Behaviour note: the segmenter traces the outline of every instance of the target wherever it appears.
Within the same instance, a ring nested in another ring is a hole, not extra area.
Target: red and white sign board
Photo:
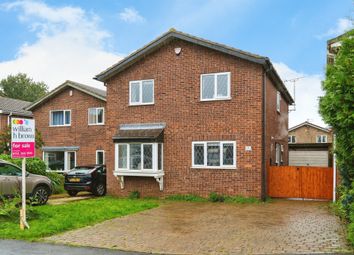
[[[11,158],[31,158],[35,157],[35,121],[32,119],[12,118],[11,123]]]

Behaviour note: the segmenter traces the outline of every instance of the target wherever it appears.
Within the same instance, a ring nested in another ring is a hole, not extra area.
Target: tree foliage
[[[23,73],[19,73],[16,75],[10,75],[0,81],[0,95],[6,97],[23,100],[26,101],[33,102],[44,96],[48,93],[48,86],[43,82],[36,82],[25,74]]]
[[[326,75],[326,79],[323,84],[323,88],[326,94],[320,99],[320,112],[326,122],[332,126],[336,137],[336,143],[335,150],[337,157],[337,163],[342,179],[342,183],[345,187],[350,188],[351,184],[354,180],[354,32],[352,29],[343,40],[341,47],[337,55],[333,65],[328,65]]]

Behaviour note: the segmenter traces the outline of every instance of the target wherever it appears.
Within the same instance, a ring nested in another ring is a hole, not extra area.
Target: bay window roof
[[[114,142],[118,143],[131,142],[163,142],[163,132],[165,127],[165,123],[151,123],[147,124],[123,124],[119,126],[116,133],[113,137]]]

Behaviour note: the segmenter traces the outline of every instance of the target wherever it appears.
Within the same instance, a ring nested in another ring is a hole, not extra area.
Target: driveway
[[[66,244],[101,247],[132,251],[171,254],[239,254],[304,253],[328,253],[343,252],[347,250],[343,229],[337,218],[329,212],[328,203],[320,202],[276,200],[270,203],[260,204],[235,204],[184,202],[166,202],[157,208],[132,215],[114,219],[92,226],[50,237],[45,240]]]

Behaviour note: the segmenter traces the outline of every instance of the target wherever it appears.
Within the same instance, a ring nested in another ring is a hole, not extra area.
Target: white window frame
[[[237,151],[236,145],[236,141],[193,141],[192,144],[192,168],[194,168],[199,169],[197,168],[206,169],[236,169],[237,167],[237,160],[236,155],[237,155],[236,151]],[[220,166],[208,166],[207,163],[207,144],[210,143],[219,143],[220,149]],[[233,165],[224,165],[223,162],[223,145],[226,144],[233,144],[233,149],[234,147],[233,154]],[[202,143],[204,150],[204,164],[202,165],[198,165],[194,164],[194,145],[201,145]]]
[[[47,171],[59,172],[63,172],[71,170],[72,169],[68,169],[68,153],[69,153],[73,152],[75,156],[74,168],[75,167],[77,166],[77,152],[75,151],[43,151],[42,156],[42,158],[46,165],[48,170]],[[60,170],[49,170],[48,168],[48,164],[47,160],[45,156],[46,153],[50,153],[51,152],[63,152],[64,154],[64,169]]]
[[[149,79],[145,80],[140,80],[130,81],[129,84],[129,104],[130,106],[147,105],[153,105],[154,103],[154,79]],[[152,81],[152,96],[152,102],[150,102],[146,103],[142,102],[142,86],[143,82],[147,82],[148,81]],[[132,102],[131,93],[131,89],[132,83],[139,83],[139,102]]]
[[[294,135],[289,135],[288,138],[289,136],[290,140],[288,143],[296,143],[296,136]]]
[[[123,170],[124,171],[128,171],[132,173],[137,172],[135,173],[154,172],[162,172],[163,170],[163,143],[139,143],[133,142],[131,143],[115,143],[115,171],[118,172]],[[132,144],[139,144],[141,147],[141,168],[139,169],[131,169],[130,166],[130,145],[134,145]],[[144,168],[144,145],[152,145],[152,168],[150,169]],[[126,145],[127,147],[127,167],[125,168],[119,168],[119,157],[118,159],[119,151],[119,145]],[[161,144],[162,155],[161,160],[161,168],[159,171],[158,166],[158,144]]]
[[[200,101],[211,101],[226,100],[230,100],[231,98],[231,72],[222,72],[218,73],[209,73],[201,74],[200,77]],[[203,82],[202,84],[203,76],[207,76],[208,75],[214,75],[214,93],[213,98],[204,99],[202,94]],[[228,81],[227,92],[227,96],[217,96],[217,76],[220,75],[225,75],[223,74],[227,74]]]
[[[105,164],[105,151],[103,150],[96,150],[96,164],[100,164],[98,162],[98,154],[100,151],[103,155],[103,163],[101,164]]]
[[[275,163],[278,165],[280,165],[281,151],[281,144],[277,143],[275,143]]]
[[[276,100],[276,109],[279,114],[281,111],[281,95],[280,91],[277,91]]]
[[[280,144],[280,152],[281,150],[280,155],[280,162],[283,163],[284,161],[284,157],[283,159],[284,155],[284,145]]]
[[[49,113],[49,126],[52,127],[60,127],[71,126],[72,114],[72,113],[71,109],[67,109],[63,110],[51,110]],[[62,125],[53,125],[52,122],[52,113],[55,112],[63,112],[64,124]],[[65,118],[66,112],[70,112],[70,122],[69,124],[65,124]]]
[[[88,108],[88,125],[104,125],[105,123],[105,111],[104,107],[90,107],[92,108]],[[95,117],[95,123],[90,123],[90,111],[91,109],[95,109],[96,114]],[[98,110],[103,110],[102,121],[102,123],[99,123],[98,120]]]
[[[327,135],[317,135],[316,138],[316,143],[327,143],[328,142],[327,138],[328,139]],[[318,138],[320,137],[320,142],[318,142]],[[326,139],[323,139],[324,138]]]

